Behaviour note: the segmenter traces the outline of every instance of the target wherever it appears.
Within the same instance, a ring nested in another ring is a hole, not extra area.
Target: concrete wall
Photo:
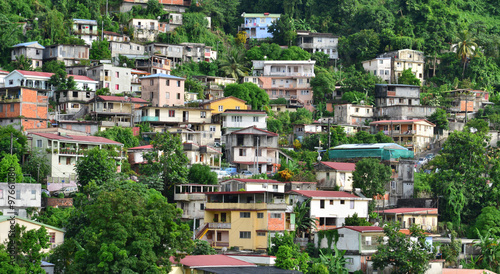
[[[5,215],[14,215],[13,212],[17,212],[19,217],[27,217],[26,208],[33,208],[40,209],[41,205],[41,184],[35,184],[19,183],[13,184],[14,188],[10,189],[8,183],[0,183],[0,211]],[[15,201],[14,210],[10,209],[9,201]],[[16,194],[10,194],[8,190],[14,190]],[[14,200],[9,198],[9,196],[14,197]]]
[[[437,107],[425,106],[420,106],[398,105],[393,105],[395,106],[378,107],[375,109],[374,118],[384,119],[389,118],[395,120],[422,119],[425,119],[436,111]]]

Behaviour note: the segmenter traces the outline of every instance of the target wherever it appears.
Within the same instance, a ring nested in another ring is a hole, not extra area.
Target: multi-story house
[[[22,227],[26,227],[26,231],[37,230],[43,227],[46,229],[48,236],[48,248],[42,249],[39,251],[46,253],[48,253],[55,248],[60,245],[64,243],[64,238],[65,230],[63,229],[52,226],[32,220],[26,216],[22,217],[17,215],[15,218],[15,223],[20,225]],[[4,214],[4,216],[0,216],[0,242],[6,242],[10,240],[9,235],[11,231],[11,217]],[[42,268],[48,273],[54,273],[46,268],[42,264]],[[7,201],[7,197],[3,199]]]
[[[31,42],[22,43],[14,45],[11,54],[11,61],[14,61],[22,55],[28,59],[31,59],[31,65],[32,69],[41,68],[43,64],[43,55],[45,47],[39,44],[39,43],[35,41]]]
[[[395,208],[391,209],[380,210],[376,211],[383,219],[390,222],[394,222],[398,221],[402,229],[408,229],[414,224],[427,231],[437,232],[438,228],[438,208]]]
[[[150,57],[147,56],[143,57],[135,58],[135,62],[136,68],[147,72],[153,74],[165,74],[169,75],[171,70],[171,60],[165,57],[157,55],[154,55]]]
[[[413,189],[414,169],[415,161],[413,160],[414,156],[414,152],[400,145],[393,143],[379,143],[375,144],[349,144],[337,146],[329,150],[329,159],[335,161],[354,162],[367,157],[378,159],[384,164],[388,165],[392,169],[391,181],[385,185],[386,193],[381,197],[377,197],[376,201],[379,206],[395,206],[398,199],[404,198],[409,198],[413,197],[414,187]]]
[[[91,136],[84,136],[46,133],[32,133],[29,135],[31,138],[31,143],[30,150],[39,150],[45,155],[50,167],[50,177],[70,178],[72,179],[76,177],[75,165],[80,158],[83,157],[86,150],[98,147],[105,150],[108,146],[119,154],[115,158],[117,162],[124,159],[123,144],[103,137]]]
[[[62,61],[67,66],[71,66],[75,65],[80,64],[81,60],[89,60],[89,53],[90,45],[68,45],[60,44],[58,45],[47,46],[44,51],[43,58],[44,56],[44,62],[48,62],[53,60]]]
[[[160,22],[155,19],[144,19],[134,18],[129,20],[129,27],[133,32],[133,39],[141,41],[155,41],[159,33],[165,33],[167,28],[166,22]]]
[[[333,190],[337,188],[341,191],[346,191],[350,192],[353,191],[353,185],[352,174],[355,170],[355,163],[331,162],[322,161],[315,165],[316,179],[318,183],[318,189],[323,190]]]
[[[145,71],[134,69],[132,69],[131,74],[131,84],[130,82],[131,90],[131,94],[136,97],[141,97],[142,91],[142,87],[141,83],[140,78],[145,76],[150,75],[150,74]]]
[[[85,41],[86,44],[91,46],[93,41],[97,40],[99,37],[97,22],[96,20],[80,19],[73,19],[73,23],[72,34]]]
[[[322,133],[323,129],[322,125],[318,123],[319,124],[294,124],[293,126],[293,130],[294,134],[299,141],[303,141],[304,137],[312,134]]]
[[[49,90],[53,89],[52,85],[49,84],[50,77],[54,74],[53,73],[41,72],[34,71],[14,70],[5,77],[5,87],[24,87]],[[88,90],[95,91],[97,86],[97,82],[90,78],[86,76],[78,75],[67,75],[67,77],[73,77],[76,84],[76,89],[81,90]]]
[[[427,149],[433,141],[435,125],[427,120],[383,120],[370,123],[372,133],[374,134],[380,131],[383,131],[385,135],[389,136],[396,142],[408,148],[418,154]]]
[[[319,191],[313,190],[309,191],[305,190],[291,190],[289,193],[290,204],[294,205],[298,202],[304,202],[309,199],[311,199],[309,203],[310,210],[309,217],[316,219],[316,228],[312,231],[325,230],[335,228],[341,226],[345,223],[345,218],[357,214],[359,218],[368,218],[368,204],[373,199],[356,196],[356,195],[341,191]]]
[[[348,125],[354,125],[363,126],[367,122],[373,120],[374,113],[373,106],[369,105],[340,104],[334,106],[334,115],[333,119],[335,124]]]
[[[111,52],[111,56],[114,61],[115,59],[114,63],[116,63],[119,56],[120,55],[126,56],[126,57],[135,59],[136,58],[140,57],[144,57],[145,48],[143,45],[131,42],[126,42],[110,41],[109,44],[109,48]]]
[[[328,55],[330,59],[338,59],[338,53],[337,49],[338,43],[338,37],[330,33],[316,33],[308,31],[302,30],[297,30],[297,46],[312,54],[316,52],[322,52]]]
[[[228,191],[226,192],[235,191],[263,191],[270,192],[285,193],[285,187],[286,183],[274,180],[264,179],[249,179],[237,178],[233,178],[220,182],[220,187],[221,191]]]
[[[385,71],[387,67],[386,59],[390,57],[390,79],[389,83],[398,83],[398,78],[401,77],[403,71],[411,68],[411,72],[420,80],[422,85],[424,82],[424,72],[425,56],[423,52],[415,50],[407,49],[403,49],[395,51],[384,53],[379,55],[376,59],[370,61],[380,63],[380,59],[384,60],[382,66],[377,67],[378,71],[374,72],[379,75],[382,68],[384,71],[384,77],[385,75]],[[374,68],[369,65],[365,66],[366,62],[362,65],[366,68]]]
[[[392,84],[375,84],[375,103],[376,107],[374,110],[374,119],[396,119],[400,120],[415,119],[424,119],[434,113],[437,107],[427,106],[420,105],[420,87],[418,86]]]
[[[253,110],[234,110],[231,109],[223,111],[225,112],[215,115],[220,117],[214,117],[214,121],[222,121],[222,135],[225,135],[237,130],[244,128],[252,127],[256,127],[260,129],[267,129],[267,114],[265,111]]]
[[[202,107],[207,110],[209,109],[211,110],[213,115],[217,114],[222,113],[226,110],[247,110],[248,106],[246,105],[246,101],[233,96],[227,96],[229,97],[224,97],[217,99],[212,100],[203,102],[199,105]]]
[[[0,212],[4,215],[10,216],[15,215],[26,218],[31,216],[27,216],[26,208],[32,208],[38,211],[41,209],[41,184],[21,183],[16,183],[14,188],[9,188],[9,183],[0,183]],[[12,200],[15,202],[14,207],[11,207]],[[15,198],[15,200],[11,199],[10,198]],[[13,192],[8,192],[13,190]],[[8,196],[12,196],[8,198]]]
[[[115,126],[124,127],[133,127],[134,122],[139,122],[141,112],[139,107],[149,104],[149,102],[142,99],[124,96],[107,96],[99,95],[88,101],[90,114],[96,121],[100,121],[101,131]]]
[[[267,92],[270,99],[284,98],[288,100],[298,100],[303,106],[309,110],[314,110],[312,103],[313,95],[313,91],[310,84],[310,80],[315,76],[314,71],[314,67],[315,61],[267,61],[253,60],[253,69],[252,76],[245,76],[244,81],[254,83]]]
[[[184,220],[193,220],[194,226],[196,229],[204,225],[204,221],[206,197],[205,194],[207,192],[217,192],[221,189],[219,185],[186,184],[175,185],[174,200],[177,204],[177,208],[184,210],[181,217]]]
[[[145,46],[145,53],[151,56],[158,56],[167,58],[170,62],[171,68],[175,68],[175,67],[183,62],[183,58],[184,48],[182,45],[175,45],[159,43],[152,43]]]
[[[279,163],[278,146],[278,134],[254,127],[248,127],[248,128],[237,130],[227,135],[226,140],[226,156],[229,162],[235,165],[239,171],[246,170],[252,171],[254,174],[259,173],[276,172]]]
[[[103,31],[103,38],[109,42],[113,41],[118,42],[128,42],[130,41],[130,37],[126,35],[117,33],[115,32],[107,31]]]
[[[159,3],[162,4],[163,8],[165,11],[181,13],[185,12],[185,10],[191,6],[191,0],[160,0]],[[147,8],[147,5],[148,1],[146,0],[125,0],[121,3],[120,8],[120,12],[125,13],[123,12],[127,12],[131,10],[133,6],[140,5],[143,9]]]
[[[485,91],[480,90],[464,89],[459,89],[447,92],[446,96],[452,99],[450,104],[451,106],[447,108],[447,112],[451,114],[454,118],[463,119],[467,115],[467,119],[472,119],[478,110],[484,108],[488,104],[492,104],[489,101],[489,93]]]
[[[184,106],[184,83],[185,79],[180,77],[164,74],[153,74],[146,76],[140,78],[142,87],[141,96],[142,99],[147,100],[151,102],[152,106],[156,107],[177,106]]]
[[[77,90],[73,91],[56,91],[56,97],[59,104],[57,110],[61,112],[69,115],[73,115],[79,112],[86,112],[78,117],[72,117],[75,119],[81,118],[88,112],[87,102],[93,98],[95,94],[91,91],[80,91]]]
[[[239,28],[240,31],[245,31],[247,35],[247,38],[254,39],[261,39],[272,38],[273,36],[271,32],[269,32],[269,26],[278,19],[280,18],[280,14],[260,13],[262,14],[254,13],[244,13],[240,16],[243,18],[243,24]]]
[[[235,79],[233,78],[220,77],[212,76],[194,76],[192,77],[200,81],[205,88],[205,99],[212,100],[222,98],[224,97],[224,88],[226,85],[236,83]]]
[[[183,50],[183,62],[192,62],[190,61],[198,62],[202,61],[211,62],[217,59],[217,52],[212,50],[212,47],[206,46],[205,44],[201,43],[179,43],[184,47]]]
[[[396,82],[392,82],[392,58],[390,57],[379,57],[374,59],[365,61],[362,62],[363,68],[368,72],[374,75],[379,77],[384,80],[388,83],[390,84]]]
[[[98,88],[108,88],[111,94],[118,94],[131,93],[132,69],[124,67],[117,67],[110,64],[103,64],[96,66],[92,67],[87,70],[87,76],[98,82]]]
[[[87,135],[95,135],[99,130],[99,122],[97,121],[91,121],[65,120],[59,120],[57,121],[58,125],[58,129],[65,129],[70,130],[73,132],[79,132],[84,133]],[[77,133],[73,133],[74,136]]]
[[[9,73],[8,71],[0,70],[0,88],[5,87],[5,78]]]
[[[87,70],[92,67],[89,65],[75,65],[71,66],[66,66],[66,72],[71,75],[75,75],[86,76],[87,74]]]
[[[0,125],[3,126],[11,125],[19,130],[24,129],[47,128],[48,124],[48,98],[45,91],[36,89],[19,87],[1,88],[0,91]]]
[[[204,225],[196,235],[196,238],[208,241],[214,248],[231,247],[236,247],[242,250],[265,250],[269,246],[271,238],[286,231],[291,231],[295,229],[290,223],[290,217],[293,213],[293,208],[286,203],[285,194],[277,192],[255,191],[232,191],[230,192],[220,192],[206,193]]]

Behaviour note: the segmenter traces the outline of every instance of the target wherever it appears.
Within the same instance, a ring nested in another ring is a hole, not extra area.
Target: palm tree
[[[467,30],[463,30],[465,31],[460,32],[458,37],[457,44],[452,48],[457,51],[456,52],[457,56],[458,57],[462,60],[463,66],[462,78],[464,77],[464,73],[465,71],[466,65],[469,59],[475,56],[478,46],[475,42],[475,38],[473,38]]]
[[[311,200],[311,198],[310,198],[305,201],[297,203],[294,209],[295,217],[295,222],[296,226],[295,229],[296,233],[296,237],[299,237],[301,234],[311,230],[311,228],[316,228],[316,219],[310,217],[310,207],[308,206]]]
[[[220,70],[222,70],[226,76],[234,78],[238,83],[241,78],[245,76],[249,70],[245,65],[244,55],[243,52],[239,51],[235,49],[232,49],[227,52],[222,61],[220,65]]]

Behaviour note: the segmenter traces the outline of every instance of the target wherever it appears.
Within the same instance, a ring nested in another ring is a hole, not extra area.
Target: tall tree
[[[294,24],[293,18],[287,14],[283,14],[280,18],[275,20],[268,28],[269,32],[273,34],[273,40],[280,45],[288,46],[292,46],[295,40],[296,36],[296,32]]]
[[[6,248],[4,244],[0,244],[0,268],[3,273],[45,273],[45,270],[41,267],[42,257],[43,259],[47,254],[41,251],[49,247],[49,236],[47,230],[43,226],[37,230],[33,229],[29,230],[24,226],[17,224],[12,227],[12,233],[9,233],[9,240]]]
[[[220,65],[220,69],[225,75],[225,76],[234,78],[238,83],[246,75],[249,70],[245,65],[244,53],[236,49],[230,49],[222,58]]]
[[[26,153],[27,143],[27,138],[21,131],[17,130],[11,125],[5,126],[0,126],[0,155],[3,153],[10,154],[12,146],[12,152],[16,155],[18,159],[22,159],[22,156]],[[11,138],[12,135],[12,140]]]
[[[21,167],[19,163],[19,161],[16,155],[12,155],[3,153],[5,154],[0,155],[2,156],[2,160],[0,162],[0,182],[4,182],[21,183],[23,182],[23,175]],[[8,181],[13,179],[11,179],[11,177],[10,172],[11,173],[15,174],[15,181]]]
[[[27,161],[23,164],[22,169],[24,174],[30,174],[32,178],[34,178],[38,183],[42,183],[49,174],[51,169],[51,167],[45,156],[45,154],[40,151],[36,150],[32,150],[29,155]]]
[[[398,84],[412,85],[416,85],[420,86],[421,82],[412,72],[412,69],[410,68],[403,71],[401,76],[398,79]]]
[[[384,228],[384,232],[387,239],[387,243],[384,243],[383,237],[379,237],[378,242],[377,251],[372,257],[373,265],[374,269],[382,270],[389,266],[393,266],[392,273],[424,273],[429,267],[429,262],[433,255],[431,251],[432,250],[432,246],[426,242],[426,237],[423,230],[414,225],[410,229],[410,235],[408,236],[399,231],[399,223],[387,224]]]
[[[90,50],[90,59],[95,60],[99,60],[110,59],[111,57],[111,52],[109,49],[109,42],[106,40],[98,41],[100,40],[96,40],[92,42],[92,46]]]
[[[15,60],[12,61],[11,64],[10,64],[13,69],[18,70],[25,70],[29,71],[33,70],[32,64],[32,60],[24,55],[20,55],[15,57]]]
[[[353,173],[353,188],[360,188],[365,196],[369,198],[373,198],[374,196],[381,195],[385,194],[385,185],[390,181],[391,177],[391,169],[389,166],[382,164],[379,160],[372,158],[364,158],[356,163],[355,170]],[[374,206],[374,201],[371,201],[370,206],[371,210]]]
[[[252,105],[252,109],[259,110],[263,109],[263,107],[269,103],[269,96],[263,89],[259,88],[256,84],[247,82],[240,84],[231,84],[227,85],[224,89],[224,97],[233,96],[246,101],[248,105]]]
[[[139,145],[139,139],[134,136],[131,128],[126,128],[115,126],[111,128],[104,131],[100,131],[95,135],[97,136],[104,137],[123,144],[125,148],[129,148],[134,147]]]
[[[144,157],[148,164],[141,167],[141,174],[151,177],[157,177],[161,182],[160,189],[169,201],[173,201],[173,194],[174,186],[178,184],[183,184],[187,182],[188,170],[187,166],[189,161],[183,150],[183,146],[179,137],[168,132],[157,134],[151,143],[153,147],[152,151],[145,154]]]
[[[464,77],[466,67],[467,63],[470,58],[474,57],[478,48],[478,46],[475,41],[475,37],[474,39],[469,31],[465,30],[459,33],[456,41],[456,45],[454,45],[454,50],[456,50],[457,57],[459,57],[463,63],[462,78]]]
[[[437,108],[435,112],[426,118],[431,122],[433,123],[437,126],[434,129],[435,134],[442,134],[443,130],[448,130],[449,128],[449,122],[447,116],[446,110],[445,110],[441,108]]]
[[[110,150],[102,149],[96,147],[85,152],[85,157],[81,157],[76,164],[75,169],[77,174],[80,190],[80,191],[84,191],[86,186],[90,184],[91,181],[94,181],[98,186],[116,177],[116,161],[112,157],[116,156],[116,152]]]
[[[311,198],[310,198],[305,201],[301,202],[298,202],[296,206],[294,208],[296,227],[295,233],[299,236],[304,235],[304,233],[309,233],[314,228],[316,228],[316,219],[311,217],[310,216],[310,204]]]
[[[198,184],[214,185],[218,183],[217,176],[217,174],[211,170],[209,166],[201,164],[193,164],[189,170],[188,177],[188,179],[189,183]]]

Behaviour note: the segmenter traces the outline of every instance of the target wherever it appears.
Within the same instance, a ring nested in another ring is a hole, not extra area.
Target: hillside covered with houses
[[[0,268],[7,273],[268,273],[500,273],[500,150],[498,146],[500,125],[500,9],[494,0],[329,1],[145,0],[102,1],[98,0],[30,1],[0,0],[0,239]]]

